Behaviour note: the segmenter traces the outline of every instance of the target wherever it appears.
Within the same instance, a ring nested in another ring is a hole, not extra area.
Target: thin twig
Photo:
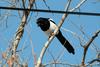
[[[30,45],[32,49],[32,53],[34,60],[34,64],[35,66],[37,61],[36,58],[37,57],[35,52],[34,51],[33,43],[32,40],[32,36],[29,34],[31,34],[29,30],[29,29],[28,25],[26,30],[30,39]]]
[[[24,9],[26,8],[25,5],[25,0],[22,0],[22,4]]]
[[[64,21],[67,16],[67,14],[64,14],[62,17],[61,21],[59,23],[58,28],[54,31],[54,35],[49,38],[48,41],[47,41],[42,49],[41,54],[40,52],[40,57],[38,59],[36,67],[41,67],[42,64],[42,60],[45,53],[52,40],[53,40],[56,34],[62,25]],[[67,6],[65,9],[67,11],[69,7],[67,3],[66,7]]]
[[[68,66],[69,67],[80,67],[80,65],[76,64],[71,64],[63,62],[50,62],[52,63],[44,64],[44,67],[55,64],[64,65]]]
[[[34,67],[41,67],[42,63],[42,60],[45,53],[52,40],[53,40],[56,34],[64,22],[65,18],[69,15],[67,14],[63,14],[62,18],[59,23],[58,26],[58,28],[54,31],[54,35],[49,38],[48,41],[47,41],[42,49],[41,54],[40,52],[40,57],[38,58],[37,65]],[[65,10],[66,11],[68,11],[69,6],[71,2],[71,0],[68,0],[70,1],[67,3],[70,3],[66,5]],[[77,8],[82,5],[82,4],[77,7]],[[70,11],[75,11],[73,10],[72,10]],[[76,8],[75,7],[75,9],[76,9]]]
[[[80,41],[81,42],[81,41],[85,43],[86,43],[86,39],[85,41],[82,36],[70,30],[66,29],[62,27],[61,28],[61,29],[67,32],[70,32],[73,36],[77,37]],[[81,44],[80,45],[83,47],[83,45]]]
[[[84,66],[85,66],[85,59],[87,51],[89,47],[94,40],[98,35],[100,32],[100,30],[98,30],[91,38],[84,46],[84,51],[82,60],[81,65]]]
[[[68,11],[72,11],[70,12],[74,11],[79,8],[82,4],[83,4],[88,0],[83,0],[78,4],[77,5],[77,6],[70,10]]]

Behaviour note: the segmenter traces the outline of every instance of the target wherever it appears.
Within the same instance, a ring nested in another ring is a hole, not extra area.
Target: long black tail
[[[61,43],[68,51],[70,53],[75,54],[74,49],[68,41],[68,39],[67,41],[63,35],[62,34],[60,30],[59,32],[56,36],[57,38]]]

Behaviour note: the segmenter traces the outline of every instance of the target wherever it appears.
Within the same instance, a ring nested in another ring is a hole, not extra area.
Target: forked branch
[[[98,30],[91,38],[87,43],[83,46],[84,50],[83,56],[81,64],[83,66],[85,66],[85,60],[86,54],[88,50],[89,47],[94,40],[98,35],[100,32],[100,30]]]

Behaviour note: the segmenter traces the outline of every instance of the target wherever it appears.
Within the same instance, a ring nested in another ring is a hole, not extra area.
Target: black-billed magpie
[[[52,35],[53,35],[54,32],[57,27],[56,23],[51,19],[50,18],[46,18],[40,17],[39,19],[38,17],[36,24],[37,22],[37,24],[41,29],[43,31],[50,37]],[[57,38],[63,46],[67,49],[69,53],[75,54],[74,48],[72,47],[68,40],[66,40],[66,39],[62,34],[60,30],[59,30],[56,35]]]

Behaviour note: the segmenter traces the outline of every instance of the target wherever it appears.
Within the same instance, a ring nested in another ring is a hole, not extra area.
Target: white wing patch
[[[44,32],[49,36],[54,32],[57,27],[58,26],[54,23],[50,21],[50,26],[48,30],[46,31]]]

